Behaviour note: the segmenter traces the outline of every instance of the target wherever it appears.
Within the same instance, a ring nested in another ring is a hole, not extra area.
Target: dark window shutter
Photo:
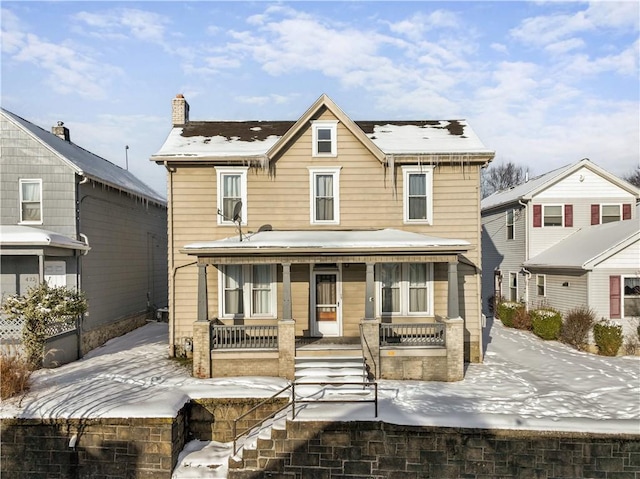
[[[625,220],[631,219],[631,211],[632,205],[630,204],[623,204],[622,207],[622,219]]]
[[[533,226],[536,227],[541,227],[542,225],[542,205],[533,205]]]
[[[591,225],[596,225],[600,223],[600,206],[597,204],[592,204],[591,207]]]
[[[621,276],[610,276],[610,290],[609,294],[610,306],[610,318],[621,318]]]
[[[573,206],[570,204],[566,204],[564,207],[564,216],[565,214],[564,223],[565,227],[573,227]]]

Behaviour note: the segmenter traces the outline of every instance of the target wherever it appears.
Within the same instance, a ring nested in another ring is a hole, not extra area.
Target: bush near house
[[[508,327],[514,327],[514,318],[517,313],[519,309],[524,309],[524,307],[521,303],[515,302],[510,302],[507,301],[498,303],[496,310],[497,316],[504,325]]]
[[[9,355],[2,352],[0,355],[0,398],[3,400],[29,390],[30,378],[32,371],[28,364],[22,357]]]
[[[532,326],[531,317],[529,313],[524,306],[516,310],[512,320],[513,324],[513,327],[519,329],[528,331],[532,331]]]
[[[534,310],[530,312],[533,333],[545,340],[555,340],[559,339],[563,323],[562,316],[560,312],[550,308]]]
[[[566,313],[560,334],[560,340],[565,343],[570,345],[579,350],[583,351],[587,349],[589,334],[595,322],[595,312],[591,309],[585,306],[582,306],[571,309]]]
[[[598,350],[598,354],[606,356],[616,356],[622,344],[623,340],[622,326],[618,324],[602,319],[601,321],[595,324],[593,328],[594,338]]]

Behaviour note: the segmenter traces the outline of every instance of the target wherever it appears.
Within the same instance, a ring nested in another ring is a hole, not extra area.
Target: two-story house
[[[204,376],[261,375],[293,378],[295,364],[304,348],[315,342],[344,355],[344,343],[356,343],[374,377],[449,380],[462,379],[464,360],[477,362],[482,360],[480,285],[480,171],[495,155],[483,145],[466,121],[353,121],[324,94],[296,121],[190,121],[188,104],[181,94],[173,99],[173,128],[161,149],[151,159],[168,170],[170,347],[175,355],[193,350],[195,375]]]
[[[640,197],[639,189],[616,177],[586,158],[578,162],[547,173],[515,187],[495,193],[482,200],[482,233],[483,301],[488,311],[490,299],[500,296],[508,300],[524,302],[530,309],[546,304],[565,313],[573,308],[585,306],[593,309],[599,318],[621,319],[640,315],[631,313],[640,293],[640,225],[636,205]]]
[[[79,338],[78,352],[82,354],[145,323],[150,309],[167,305],[166,202],[163,198],[130,172],[117,166],[71,142],[69,129],[60,122],[49,132],[4,109],[0,113],[1,140],[0,174],[1,188],[0,225],[1,279],[2,296],[25,293],[31,286],[46,281],[51,285],[78,288],[87,295],[88,311],[76,332]]]

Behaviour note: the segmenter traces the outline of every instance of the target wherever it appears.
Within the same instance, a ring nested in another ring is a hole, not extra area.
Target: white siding
[[[626,191],[587,168],[583,167],[567,177],[536,195],[538,199],[575,198],[580,198],[589,199],[598,198],[607,199],[626,198],[626,201],[635,203],[634,197]]]
[[[552,270],[547,270],[537,269],[532,271],[532,276],[529,283],[529,308],[536,308],[544,305],[553,307],[558,310],[563,314],[575,307],[586,306],[589,304],[587,290],[588,276],[588,272],[581,272],[571,273],[565,272],[560,274]],[[537,274],[546,274],[546,297],[538,296],[535,279]]]
[[[622,250],[601,263],[597,265],[596,269],[600,270],[603,269],[613,269],[640,272],[640,241],[637,241]]]

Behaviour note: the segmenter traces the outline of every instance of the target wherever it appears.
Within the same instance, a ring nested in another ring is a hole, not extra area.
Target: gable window
[[[403,167],[404,202],[403,206],[405,223],[417,223],[432,224],[432,197],[432,177],[433,171],[431,167]]]
[[[339,179],[340,167],[336,168],[310,168],[310,207],[311,215],[310,219],[312,224],[339,224],[340,220],[339,215]]]
[[[543,205],[543,227],[563,227],[563,209],[561,205]]]
[[[218,191],[217,198],[218,218],[217,223],[220,225],[230,225],[234,224],[234,213],[238,211],[242,226],[247,224],[247,167],[230,167],[228,168],[216,168]],[[240,202],[241,206],[236,207]]]
[[[515,218],[515,208],[510,210],[506,211],[506,240],[513,240],[515,236],[514,220]]]
[[[540,296],[546,296],[546,275],[542,274],[538,274],[537,276],[536,274],[536,279],[537,295]]]
[[[608,223],[613,222],[620,221],[622,217],[621,214],[621,205],[618,204],[614,205],[601,205],[601,223]]]
[[[312,136],[313,150],[312,152],[314,157],[328,156],[333,157],[337,156],[337,120],[319,120],[312,122]]]
[[[517,302],[518,298],[517,293],[517,273],[513,272],[509,272],[509,301],[513,302]]]
[[[378,313],[383,316],[406,316],[431,314],[433,301],[433,290],[432,285],[433,265],[424,263],[383,263],[378,265]]]
[[[623,287],[624,288],[623,295],[623,310],[625,318],[634,317],[640,317],[640,277],[625,277]]]
[[[275,265],[225,265],[220,267],[220,315],[225,318],[260,317],[275,317]]]
[[[20,208],[20,223],[31,224],[40,224],[43,222],[42,211],[42,179],[20,179],[19,182]]]

